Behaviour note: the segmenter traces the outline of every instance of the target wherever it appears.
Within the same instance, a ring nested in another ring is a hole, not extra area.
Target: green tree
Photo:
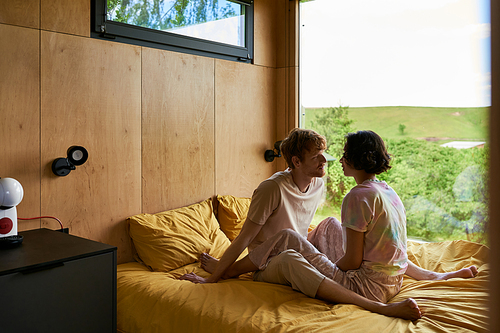
[[[404,135],[404,132],[406,128],[406,125],[402,124],[399,124],[399,131],[401,135]]]
[[[176,0],[168,7],[168,1],[162,0],[108,0],[107,6],[108,10],[108,17],[114,21],[160,30],[168,30],[176,27],[180,27],[208,22],[238,15],[229,1],[224,7],[219,6],[219,0]]]
[[[352,126],[353,121],[348,118],[349,106],[339,106],[322,109],[315,114],[315,118],[311,121],[310,128],[326,137],[327,143],[327,153],[335,157],[338,160],[330,162],[327,169],[327,179],[326,184],[327,194],[327,198],[330,205],[339,205],[347,192],[355,183],[353,179],[344,176],[342,168],[339,161],[343,153],[344,142],[344,138],[346,134],[353,131]]]
[[[405,206],[407,213],[407,228],[409,237],[416,237],[431,241],[437,241],[449,239],[469,239],[485,243],[488,220],[487,211],[488,193],[486,188],[487,180],[488,149],[458,149],[440,146],[427,141],[407,138],[402,140],[386,140],[387,148],[392,156],[391,168],[387,173],[381,174],[379,178],[386,181],[400,196]]]

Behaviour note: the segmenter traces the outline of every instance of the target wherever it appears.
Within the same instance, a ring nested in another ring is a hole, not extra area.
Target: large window
[[[93,19],[92,24],[92,37],[115,40],[115,41],[188,53],[244,62],[251,62],[253,58],[253,3],[249,0],[92,0]]]
[[[488,135],[488,114],[491,103],[490,54],[490,20],[488,0],[429,0],[417,1],[381,0],[320,0],[308,1],[302,0],[300,6],[300,79],[301,127],[315,129],[328,138],[328,153],[338,159],[328,165],[327,200],[315,218],[319,221],[326,216],[340,216],[340,205],[343,197],[355,184],[353,180],[344,176],[339,162],[345,133],[359,130],[373,130],[382,136],[392,157],[393,168],[379,177],[395,189],[406,206],[408,238],[435,241],[465,239],[486,243],[488,216],[487,168],[489,152]]]

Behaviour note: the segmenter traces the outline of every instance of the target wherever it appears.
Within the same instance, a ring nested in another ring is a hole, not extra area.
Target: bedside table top
[[[25,272],[38,269],[50,265],[56,265],[65,261],[83,258],[94,255],[116,251],[116,247],[57,231],[42,228],[18,233],[24,237],[23,242],[20,246],[8,249],[0,249],[0,275],[10,274],[17,272]]]

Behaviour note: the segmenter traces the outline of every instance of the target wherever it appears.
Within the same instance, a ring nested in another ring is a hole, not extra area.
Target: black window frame
[[[136,45],[173,51],[227,60],[249,63],[253,63],[254,25],[254,15],[253,0],[231,0],[245,6],[245,47],[232,45],[166,32],[151,29],[108,20],[106,15],[107,5],[107,0],[91,0],[91,37],[95,38]]]

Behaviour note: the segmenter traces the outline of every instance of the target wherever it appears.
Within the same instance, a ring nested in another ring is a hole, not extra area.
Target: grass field
[[[349,118],[354,121],[353,126],[354,130],[372,130],[376,132],[384,138],[396,139],[405,137],[416,138],[435,138],[438,143],[446,142],[456,140],[487,141],[488,135],[488,107],[472,108],[449,108],[392,106],[390,107],[377,107],[349,108]],[[310,128],[309,124],[315,113],[321,109],[309,108],[305,108],[305,128]],[[406,127],[402,135],[399,129],[400,123]]]

